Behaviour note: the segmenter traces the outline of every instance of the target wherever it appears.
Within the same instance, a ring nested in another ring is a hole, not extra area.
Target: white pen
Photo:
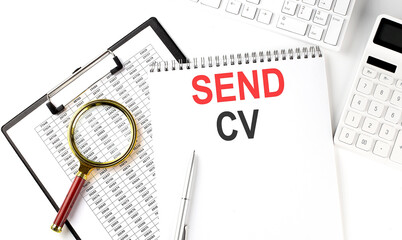
[[[192,158],[189,164],[188,170],[186,176],[183,193],[181,201],[178,219],[174,240],[186,240],[187,238],[187,229],[188,227],[187,222],[189,207],[191,196],[193,182],[195,170],[195,151],[194,149]]]

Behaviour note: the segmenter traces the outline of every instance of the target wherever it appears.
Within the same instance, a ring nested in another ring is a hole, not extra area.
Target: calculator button
[[[333,0],[320,0],[318,4],[318,7],[322,8],[326,10],[330,10],[333,2]]]
[[[314,22],[321,25],[326,25],[329,14],[323,11],[318,10],[315,15],[313,21]]]
[[[346,13],[347,13],[350,2],[350,0],[337,0],[333,11],[339,14],[345,15],[346,17]]]
[[[345,123],[350,126],[356,128],[358,127],[361,119],[362,118],[361,115],[358,114],[354,112],[348,112],[347,117],[346,115]]]
[[[329,44],[332,45],[336,46],[338,42],[339,37],[341,32],[344,21],[344,19],[334,16],[332,16],[331,20],[328,27],[327,32],[325,37],[324,42]]]
[[[387,121],[395,124],[398,123],[402,113],[401,112],[401,111],[391,107],[389,107],[385,115],[384,119]]]
[[[394,137],[396,132],[396,129],[386,124],[383,124],[381,127],[379,134],[380,137],[386,140],[387,140],[391,141]]]
[[[362,130],[371,134],[377,133],[376,132],[379,125],[379,122],[375,120],[370,118],[366,118],[364,121],[363,125],[362,126]]]
[[[372,79],[376,78],[377,74],[377,72],[367,67],[364,67],[363,70],[362,74],[365,76],[366,76],[370,78],[374,78]]]
[[[349,129],[345,128],[343,128],[339,136],[339,139],[340,141],[350,145],[353,143],[356,133],[353,131]]]
[[[305,20],[310,20],[311,18],[311,17],[313,10],[312,8],[305,6],[301,6],[298,14],[298,17]]]
[[[394,105],[402,108],[402,93],[398,91],[394,91],[391,98],[390,102]]]
[[[398,80],[396,84],[396,87],[402,89],[402,80]]]
[[[393,84],[394,80],[393,78],[385,74],[381,74],[379,78],[380,81],[385,83],[391,85]]]
[[[363,78],[362,77],[359,81],[357,88],[357,92],[358,91],[365,94],[370,94],[372,90],[374,85],[373,82],[367,79]]]
[[[388,87],[381,85],[377,85],[377,86],[374,92],[374,97],[380,100],[385,101],[388,99],[390,93],[390,89]]]
[[[321,40],[324,29],[321,28],[314,25],[312,26],[311,27],[308,37],[309,35],[309,38],[314,39],[319,41]]]
[[[226,10],[227,12],[232,13],[237,15],[238,14],[239,14],[242,3],[238,1],[234,0],[230,0],[227,5]]]
[[[286,0],[285,2],[284,0],[284,6],[283,4],[282,12],[286,14],[293,15],[291,16],[295,15],[296,10],[297,6],[297,2],[296,4],[295,2]]]
[[[289,17],[283,16],[281,16],[277,24],[277,27],[281,29],[285,30],[301,35],[305,35],[307,28],[308,24],[305,23],[299,20],[294,19]]]
[[[357,147],[363,150],[368,151],[370,150],[372,145],[373,141],[370,137],[363,135],[359,135],[358,139],[356,143],[356,147]]]
[[[221,2],[221,0],[201,0],[201,3],[207,6],[214,7],[212,8],[217,8],[217,10],[220,6]]]
[[[249,19],[254,19],[257,9],[256,7],[252,6],[244,6],[242,13],[242,16]]]
[[[272,12],[265,10],[261,9],[259,15],[257,19],[257,21],[262,22],[260,23],[270,24],[272,17]]]
[[[391,154],[390,159],[395,162],[400,163],[402,164],[402,135],[401,131],[399,131]]]
[[[381,157],[385,157],[384,158],[388,156],[390,149],[390,148],[389,144],[385,143],[381,141],[377,141],[375,144],[373,151],[373,153]]]
[[[306,3],[311,5],[315,5],[316,4],[316,0],[303,0],[303,3]]]
[[[368,109],[368,113],[373,116],[377,117],[381,117],[382,114],[385,107],[384,105],[378,102],[374,101],[373,100],[370,104],[370,105]]]
[[[358,95],[354,95],[351,105],[351,107],[360,111],[364,111],[366,108],[368,101],[368,99]]]

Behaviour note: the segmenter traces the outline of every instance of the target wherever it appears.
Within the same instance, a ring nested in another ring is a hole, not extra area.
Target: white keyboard
[[[363,153],[372,158],[378,159],[385,162],[402,167],[402,68],[402,42],[398,41],[402,38],[402,21],[383,15],[378,18],[366,47],[358,72],[335,135],[335,143],[340,146],[348,148],[358,152]]]
[[[318,45],[331,50],[339,51],[346,31],[355,1],[356,0],[190,0],[198,4],[206,6],[225,15],[244,20],[269,30],[282,33],[288,36],[305,41],[311,44]]]

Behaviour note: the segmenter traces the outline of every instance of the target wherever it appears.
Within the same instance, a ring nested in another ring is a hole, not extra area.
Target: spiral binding
[[[188,58],[184,64],[181,60],[177,62],[178,61],[172,60],[170,65],[168,61],[158,62],[153,62],[150,67],[150,72],[154,72],[169,71],[169,66],[171,71],[187,69],[207,68],[208,67],[210,68],[215,66],[217,67],[231,65],[237,65],[254,63],[261,62],[283,61],[288,59],[291,60],[296,59],[322,57],[322,52],[318,46],[311,46],[310,48],[304,47],[300,50],[300,48],[290,49],[287,50],[283,49],[279,51],[277,50],[272,51],[267,51],[253,52],[251,54],[251,58],[249,53],[241,54],[234,55],[234,54],[227,55],[223,55],[221,59],[218,55],[214,57],[210,56],[206,59],[203,57],[199,58],[194,58],[192,63]]]

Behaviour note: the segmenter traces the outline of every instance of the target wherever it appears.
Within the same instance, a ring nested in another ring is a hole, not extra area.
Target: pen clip
[[[188,226],[187,224],[185,225],[184,226],[182,240],[187,240],[188,238],[188,228],[187,230]]]

